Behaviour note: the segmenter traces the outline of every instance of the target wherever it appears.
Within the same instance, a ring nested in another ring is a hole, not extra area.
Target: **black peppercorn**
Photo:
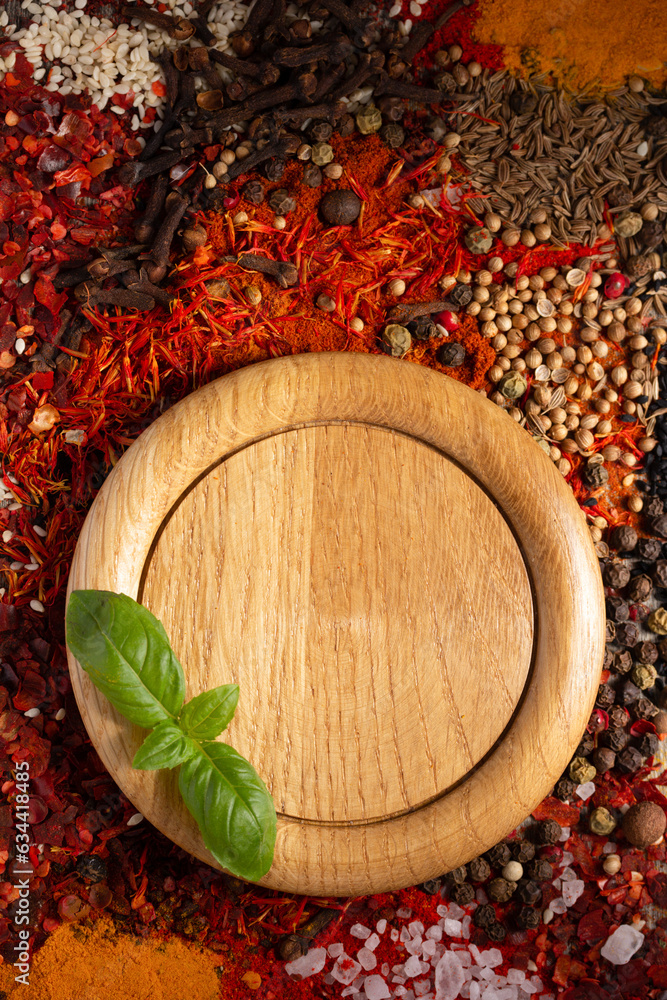
[[[607,617],[611,619],[616,623],[620,623],[628,620],[629,616],[629,607],[627,602],[622,598],[618,596],[610,596],[606,598],[606,609]]]
[[[320,201],[320,212],[325,222],[335,226],[350,225],[356,221],[360,213],[362,203],[360,198],[352,191],[348,189],[336,189],[325,194]]]
[[[626,591],[626,595],[630,601],[634,602],[646,600],[650,595],[653,589],[653,584],[651,580],[648,576],[642,574],[631,579]],[[654,570],[654,578],[657,586],[661,586],[655,575],[657,570]],[[664,562],[666,572],[665,581],[667,586],[667,562]]]
[[[90,882],[97,883],[103,881],[107,876],[107,865],[103,859],[95,855],[80,855],[77,860],[76,867],[77,873]]]
[[[405,140],[405,131],[402,126],[395,123],[389,123],[380,128],[380,136],[387,146],[392,149],[396,149],[402,146]]]
[[[567,777],[559,779],[554,788],[554,795],[562,801],[567,801],[571,799],[574,794],[576,786],[574,782]]]
[[[653,733],[645,733],[639,740],[637,744],[637,748],[642,757],[645,758],[655,756],[659,746],[659,740],[657,735]]]
[[[643,762],[643,758],[640,752],[635,747],[626,747],[622,752],[617,755],[616,768],[623,773],[633,773],[641,767]]]
[[[510,845],[512,859],[524,865],[535,857],[535,847],[530,841],[524,840],[513,841]]]
[[[662,543],[656,539],[650,538],[640,538],[637,547],[637,551],[640,558],[652,563],[662,555]]]
[[[503,868],[511,859],[511,851],[507,843],[503,842],[495,845],[486,853],[486,857],[493,868]]]
[[[629,706],[642,696],[641,690],[634,684],[630,681],[626,680],[617,696],[617,701],[625,706]]]
[[[265,175],[270,182],[278,182],[282,177],[286,167],[286,161],[278,157],[272,157],[265,162],[264,169]]]
[[[636,547],[638,539],[637,531],[633,527],[626,525],[620,525],[612,531],[610,538],[610,543],[611,547],[621,551],[630,551]]]
[[[243,193],[244,198],[254,204],[260,204],[264,201],[265,193],[264,187],[258,180],[251,180],[244,186]]]
[[[612,668],[616,673],[622,674],[626,674],[632,669],[633,661],[632,654],[627,650],[622,650],[613,655]]]
[[[455,342],[451,342],[442,345],[436,353],[436,360],[445,367],[460,367],[465,360],[466,356],[465,350],[461,344]]]
[[[613,660],[613,654],[611,650],[605,647],[603,661],[603,670],[610,670]]]
[[[466,880],[467,874],[467,870],[465,866],[460,866],[444,874],[443,881],[448,885],[462,884]]]
[[[472,301],[473,295],[473,290],[471,285],[460,283],[455,286],[452,291],[449,292],[448,297],[453,302],[461,307],[465,307]]]
[[[601,683],[598,688],[598,693],[595,701],[595,705],[605,710],[614,704],[615,696],[614,690],[607,684]]]
[[[296,208],[296,201],[289,193],[286,189],[277,189],[270,194],[269,203],[272,210],[281,216],[287,215]]]
[[[537,904],[541,901],[542,895],[542,891],[538,883],[532,879],[521,879],[518,884],[517,891],[518,898],[524,903],[532,906]]]
[[[540,912],[530,906],[522,906],[516,917],[516,921],[519,928],[527,930],[533,930],[539,927],[541,920]]]
[[[574,756],[580,756],[587,757],[593,752],[595,745],[593,737],[589,734],[584,734],[580,742],[575,751]]]
[[[662,500],[656,496],[652,496],[644,498],[643,513],[644,517],[658,517],[664,513],[664,505]],[[640,541],[648,542],[655,540],[647,539],[640,539]],[[648,558],[640,552],[643,558]]]
[[[642,641],[634,647],[634,653],[640,663],[653,664],[658,660],[658,647],[653,641]]]
[[[645,221],[636,238],[645,250],[651,250],[658,246],[663,240],[665,236],[665,229],[660,221],[656,220],[652,221]]]
[[[320,142],[325,143],[329,140],[333,133],[333,127],[328,122],[322,121],[316,121],[309,130],[309,135],[312,143]]]
[[[558,842],[562,833],[562,828],[555,820],[547,819],[537,824],[536,833],[536,837],[539,843],[545,845],[552,845]]]
[[[667,515],[663,514],[649,519],[649,524],[653,533],[663,538],[667,538]]]
[[[605,773],[612,769],[615,765],[616,755],[612,749],[600,746],[594,752],[591,756],[591,762],[598,773]]]
[[[635,646],[639,640],[639,630],[637,625],[632,621],[621,623],[616,627],[616,642],[620,645],[631,647]]]
[[[490,904],[484,904],[477,907],[473,914],[473,923],[478,927],[485,929],[496,922],[496,915],[494,907]]]
[[[323,178],[321,170],[316,164],[310,163],[306,163],[303,170],[303,176],[302,180],[303,184],[309,187],[314,188],[321,186]]]
[[[527,866],[527,873],[531,879],[540,882],[551,880],[553,877],[553,866],[548,862],[541,859],[535,859]]]
[[[609,724],[610,728],[617,728],[622,729],[628,724],[629,718],[627,711],[621,705],[616,705],[609,711]]]
[[[442,887],[442,883],[441,880],[436,878],[428,880],[421,884],[419,887],[422,891],[429,895],[437,895],[440,891]]]
[[[407,327],[412,336],[419,340],[426,340],[437,336],[436,324],[430,316],[421,316],[407,324]]]
[[[506,936],[506,931],[502,924],[496,921],[484,929],[489,940],[496,943],[503,941]]]
[[[464,906],[471,902],[475,899],[475,889],[469,882],[465,882],[458,885],[452,886],[449,892],[450,899],[459,905]]]
[[[667,560],[661,559],[656,562],[652,572],[653,580],[656,586],[667,589]],[[641,600],[645,598],[635,598]]]
[[[510,899],[517,887],[517,883],[508,880],[504,878],[499,877],[491,880],[486,887],[488,898],[494,902],[502,903],[506,902]]]
[[[608,482],[609,474],[607,470],[601,465],[587,465],[582,471],[581,475],[584,482],[589,488],[594,489],[603,486]]]
[[[339,136],[346,137],[352,134],[355,130],[356,124],[353,116],[349,114],[345,114],[338,122],[336,126],[336,131]]]
[[[623,729],[610,728],[599,734],[598,739],[599,746],[613,751],[618,754],[627,744],[629,738]]]
[[[604,580],[607,585],[617,590],[621,589],[626,586],[630,579],[631,575],[630,571],[623,563],[607,563],[604,572]]]
[[[484,882],[490,876],[491,870],[490,866],[484,858],[480,857],[474,859],[468,864],[469,878],[472,882],[479,883]]]
[[[616,633],[616,627],[614,622],[607,618],[605,625],[605,642],[609,644],[614,642]]]
[[[643,695],[639,695],[630,705],[631,711],[635,719],[644,719],[648,720],[653,718],[659,712],[654,703]]]

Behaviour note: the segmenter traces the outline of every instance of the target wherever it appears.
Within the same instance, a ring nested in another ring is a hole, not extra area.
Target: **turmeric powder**
[[[608,90],[623,84],[627,77],[636,76],[655,88],[667,82],[667,53],[665,49],[667,30],[667,12],[663,0],[639,0],[629,5],[623,0],[566,0],[560,3],[546,4],[541,0],[479,0],[478,15],[473,31],[478,42],[502,45],[506,67],[520,72],[547,73],[560,85],[575,92]]]

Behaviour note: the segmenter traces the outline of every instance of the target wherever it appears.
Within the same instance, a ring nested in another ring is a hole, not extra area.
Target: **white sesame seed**
[[[127,826],[133,826],[137,825],[143,821],[144,817],[139,811],[130,817],[127,822]]]
[[[11,571],[18,571],[23,570],[24,566],[23,562],[19,561],[12,561],[9,567]]]
[[[47,537],[47,532],[44,528],[39,525],[33,525],[33,529],[36,534],[41,537]]]
[[[7,543],[13,538],[14,534],[10,529],[6,529],[2,534],[2,542]]]
[[[74,0],[74,7],[80,10],[86,9],[85,8],[87,4],[87,0]]]
[[[21,509],[22,505],[18,502],[13,502],[15,503],[10,504],[7,509],[11,511],[17,510]]]
[[[45,608],[41,601],[34,599],[30,601],[30,607],[34,612],[44,613]]]
[[[55,716],[55,721],[60,721],[65,718],[66,714],[66,712],[65,708],[60,708],[57,712]]]
[[[393,18],[400,14],[402,7],[402,3],[399,2],[394,4],[389,11],[389,17]]]
[[[33,561],[34,562],[26,563],[25,565],[25,569],[33,571],[34,570],[39,569],[39,564]]]
[[[35,707],[28,710],[24,712],[24,716],[30,718],[34,718],[38,717],[41,713],[39,709]]]

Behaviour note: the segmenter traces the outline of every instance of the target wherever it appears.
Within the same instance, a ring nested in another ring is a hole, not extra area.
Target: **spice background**
[[[133,242],[132,225],[145,209],[151,182],[133,189],[119,182],[118,168],[140,152],[132,125],[125,94],[98,112],[76,95],[36,88],[20,52],[0,85],[0,235],[2,239],[0,318],[0,447],[3,457],[0,737],[4,747],[4,804],[0,809],[0,943],[0,987],[8,998],[95,997],[94,962],[119,970],[102,995],[130,1000],[134,995],[169,1000],[178,974],[193,1000],[254,995],[271,1000],[341,995],[341,985],[317,975],[300,982],[287,976],[275,945],[324,905],[340,913],[317,938],[318,947],[342,941],[351,956],[359,946],[349,931],[353,922],[435,923],[442,898],[421,887],[356,901],[293,898],[242,884],[199,863],[135,818],[135,810],[114,786],[90,744],[71,694],[64,652],[64,597],[69,563],[90,502],[122,452],[171,404],[214,377],[266,358],[319,350],[382,351],[377,336],[398,298],[387,291],[390,281],[406,282],[402,303],[441,297],[440,280],[480,266],[464,239],[465,228],[480,218],[436,194],[431,207],[414,201],[416,193],[453,183],[435,169],[442,150],[428,133],[426,112],[413,106],[405,118],[407,141],[393,150],[377,135],[332,136],[333,156],[344,173],[314,189],[301,185],[302,164],[290,159],[279,181],[259,174],[266,198],[258,207],[244,197],[244,183],[231,185],[217,211],[200,211],[207,242],[172,254],[172,310],[79,309],[69,289],[56,287],[60,265],[89,261],[91,248]],[[555,820],[570,836],[538,849],[557,869],[566,851],[584,889],[574,904],[547,923],[522,929],[508,916],[502,969],[538,970],[547,991],[570,1000],[661,997],[666,989],[667,868],[664,843],[637,850],[616,831],[621,869],[606,881],[602,861],[610,837],[591,833],[588,816],[594,806],[620,813],[638,799],[667,807],[652,755],[644,753],[638,770],[597,773],[591,799],[562,789],[534,811],[529,830]],[[550,73],[570,89],[619,87],[627,74],[639,74],[657,86],[664,81],[664,14],[657,3],[645,0],[631,8],[611,0],[553,7],[484,0],[458,12],[430,38],[415,62],[418,74],[432,71],[438,51],[458,43],[465,64]],[[608,547],[613,527],[634,525],[643,539],[653,538],[649,496],[641,512],[629,505],[646,476],[646,456],[637,443],[649,433],[633,411],[623,413],[613,435],[594,444],[630,455],[634,463],[607,460],[608,483],[586,481],[581,455],[562,452],[563,471],[597,535],[609,597],[621,599],[625,551]],[[13,765],[23,759],[31,764],[33,966],[29,991],[13,983],[16,860],[13,849]],[[449,339],[465,348],[464,364],[447,368],[438,361],[439,339],[415,340],[403,363],[425,364],[494,397],[506,369],[493,370],[502,350],[464,310]],[[629,717],[609,693],[621,653],[612,646],[577,774],[584,778],[594,739],[619,708],[635,743],[664,733],[648,718]],[[583,246],[508,245],[497,239],[493,247],[503,266],[517,265],[513,279],[574,264],[587,252]],[[321,195],[345,183],[363,199],[363,213],[353,227],[327,229],[317,215]],[[599,956],[612,925],[646,919],[644,948],[625,965],[612,966]],[[263,274],[246,273],[224,257],[254,251],[297,263],[300,283],[284,290]],[[297,205],[278,229],[268,199],[281,188],[297,192]],[[605,366],[628,364],[640,349],[611,342]],[[378,966],[399,962],[396,945],[385,937],[377,950]],[[640,599],[627,601],[629,619],[645,624],[650,606]],[[650,343],[648,382],[659,377],[660,342]],[[536,913],[543,913],[560,889],[546,880]],[[425,3],[422,19],[435,23],[449,4]],[[575,328],[559,336],[559,350],[582,347]],[[454,183],[465,181],[464,157],[452,154]],[[612,271],[609,250],[590,270]],[[202,157],[210,169],[220,151],[212,143]],[[108,16],[115,7],[90,1],[89,9]],[[262,296],[254,306],[243,291],[251,283]],[[320,294],[333,300],[332,313],[315,306]],[[471,940],[489,947],[484,930],[475,926]],[[0,57],[8,58],[17,46],[3,42]],[[411,16],[407,2],[393,18]],[[53,155],[69,152],[54,171]],[[533,342],[516,345],[524,357]],[[446,900],[457,884],[444,883]]]

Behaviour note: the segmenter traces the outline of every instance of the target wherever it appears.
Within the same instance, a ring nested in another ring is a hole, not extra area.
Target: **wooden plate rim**
[[[415,884],[469,860],[501,839],[535,808],[565,768],[590,716],[597,689],[604,648],[604,597],[595,550],[574,497],[551,461],[504,412],[461,383],[419,365],[382,356],[324,352],[271,360],[231,373],[195,392],[166,412],[134,443],[109,476],[88,514],[74,557],[68,590],[94,586],[137,596],[142,572],[157,529],[188,484],[230,453],[271,434],[317,423],[359,423],[397,431],[436,448],[476,481],[500,511],[519,546],[531,586],[536,627],[530,676],[508,729],[466,779],[431,802],[399,815],[354,826],[280,817],[274,864],[262,884],[287,891],[323,895],[346,895],[383,891]],[[189,852],[215,866],[194,823],[175,831],[156,819],[160,777],[130,770],[134,728],[110,708],[69,653],[71,680],[83,721],[101,758],[126,795],[160,830]],[[155,472],[152,461],[162,434],[177,439],[186,460]],[[133,530],[129,539],[113,492],[125,490],[129,480],[151,503],[131,504]],[[100,711],[115,715],[125,743],[120,748],[100,720]],[[95,553],[102,537],[116,555],[101,565]],[[201,417],[204,430],[195,444],[190,436]],[[511,460],[525,463],[525,476],[517,475]]]

